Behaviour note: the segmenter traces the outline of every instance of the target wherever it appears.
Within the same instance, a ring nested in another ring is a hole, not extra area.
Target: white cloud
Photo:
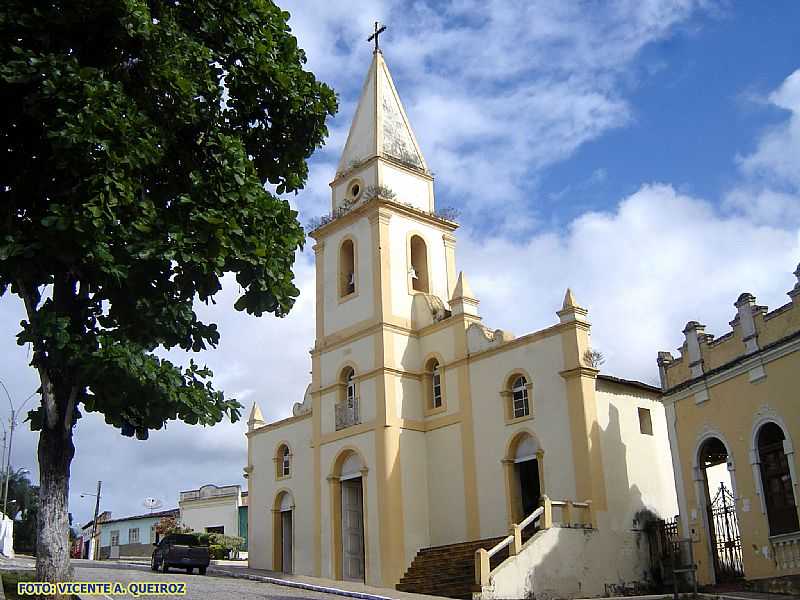
[[[504,230],[530,230],[538,223],[535,214],[509,220],[497,217],[496,206],[531,208],[536,202],[537,171],[568,157],[583,144],[631,121],[633,112],[625,97],[625,89],[635,82],[633,63],[645,45],[668,36],[706,4],[691,0],[621,0],[596,6],[555,1],[457,0],[442,4],[394,1],[346,3],[321,3],[310,9],[307,2],[297,0],[285,3],[292,16],[290,23],[308,52],[310,67],[342,95],[342,110],[332,125],[333,138],[321,156],[327,165],[338,158],[369,59],[369,47],[365,42],[374,18],[388,23],[389,29],[382,39],[385,54],[429,165],[434,165],[439,195],[456,197],[472,218],[491,219]]]
[[[720,214],[708,202],[676,192],[672,185],[643,185],[636,193],[622,200],[612,212],[588,212],[576,219],[562,233],[543,233],[522,244],[505,239],[479,240],[461,233],[458,262],[468,273],[474,290],[481,300],[484,319],[491,328],[507,328],[518,336],[554,324],[566,287],[571,286],[579,302],[590,309],[594,345],[605,353],[608,360],[604,368],[615,375],[657,381],[655,362],[657,350],[673,350],[681,344],[683,324],[695,318],[709,325],[708,332],[723,335],[735,313],[733,303],[744,289],[757,295],[759,302],[777,306],[787,301],[785,294],[795,284],[791,273],[800,255],[800,219],[791,227],[769,226],[751,222],[745,217]]]
[[[775,106],[790,112],[790,118],[766,132],[760,140],[757,148],[754,153],[740,158],[740,164],[744,172],[751,177],[767,178],[771,184],[785,184],[791,186],[796,190],[800,188],[800,68],[788,77],[778,89],[769,95],[768,101]]]

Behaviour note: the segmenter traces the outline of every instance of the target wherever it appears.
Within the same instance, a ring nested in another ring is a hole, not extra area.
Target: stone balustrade
[[[772,536],[769,538],[772,549],[772,553],[775,560],[778,571],[792,571],[800,568],[800,532],[794,532],[786,534]]]

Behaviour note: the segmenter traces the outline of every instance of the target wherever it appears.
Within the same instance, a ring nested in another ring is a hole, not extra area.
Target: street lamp
[[[6,515],[8,490],[10,471],[11,455],[13,439],[13,433],[17,423],[17,416],[31,398],[39,392],[34,392],[27,397],[17,409],[15,409],[10,393],[2,380],[0,380],[0,384],[5,392],[11,409],[10,424],[10,429],[7,454],[6,459],[5,480],[3,498],[3,515]]]

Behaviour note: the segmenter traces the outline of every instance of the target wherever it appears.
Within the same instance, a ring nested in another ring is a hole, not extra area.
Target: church
[[[433,177],[421,151],[381,51],[376,47],[331,188],[333,211],[312,230],[316,263],[316,338],[311,354],[311,382],[289,418],[268,424],[255,404],[248,420],[249,563],[251,567],[454,597],[576,597],[602,594],[648,580],[646,521],[675,516],[677,505],[665,415],[658,387],[601,374],[592,359],[589,315],[569,289],[550,326],[521,336],[485,325],[466,274],[456,270],[456,224],[449,213],[436,210]],[[518,305],[507,308],[522,311],[535,297],[520,292]]]

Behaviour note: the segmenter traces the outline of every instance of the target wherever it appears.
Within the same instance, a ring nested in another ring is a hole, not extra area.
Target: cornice
[[[571,369],[558,372],[560,376],[565,379],[570,379],[576,377],[590,377],[588,378],[596,379],[599,373],[599,370],[595,368],[583,366],[578,366],[578,367]]]

